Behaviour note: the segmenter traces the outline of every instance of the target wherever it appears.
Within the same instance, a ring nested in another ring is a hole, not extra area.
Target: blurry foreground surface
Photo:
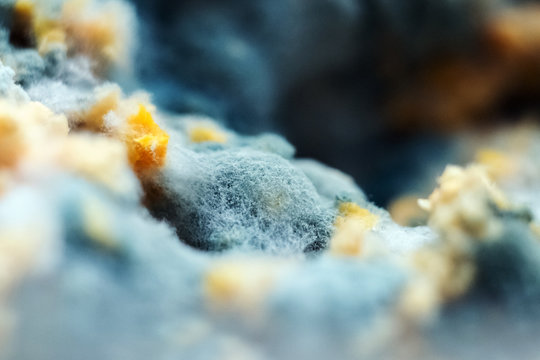
[[[523,1],[417,1],[286,0],[144,2],[56,0],[47,1],[3,0],[0,9],[0,355],[8,359],[415,359],[539,358],[540,348],[536,339],[540,325],[540,131],[537,102],[540,91],[540,5]]]

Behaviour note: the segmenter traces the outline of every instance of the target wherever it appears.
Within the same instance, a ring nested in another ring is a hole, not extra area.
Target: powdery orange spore
[[[151,169],[158,168],[164,165],[166,157],[169,135],[158,126],[154,121],[149,111],[143,105],[139,105],[139,112],[128,119],[128,128],[125,139],[128,151],[129,162],[134,170],[139,173]]]

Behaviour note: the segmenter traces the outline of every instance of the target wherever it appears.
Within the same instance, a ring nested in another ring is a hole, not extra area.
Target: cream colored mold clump
[[[34,43],[39,52],[43,55],[55,49],[60,48],[66,50],[69,55],[85,55],[93,60],[94,69],[97,74],[106,74],[110,68],[116,67],[126,71],[131,67],[131,53],[134,45],[133,34],[135,27],[134,15],[132,9],[122,2],[114,1],[103,2],[84,0],[68,0],[63,2],[60,10],[51,9],[49,4],[34,0],[18,0],[14,6],[15,31],[29,43]]]
[[[352,202],[341,202],[338,207],[338,214],[334,225],[336,229],[334,234],[330,241],[330,252],[335,255],[344,256],[361,256],[366,255],[366,246],[365,237],[367,233],[374,229],[379,221],[378,216]]]
[[[510,210],[510,204],[502,192],[490,178],[485,167],[478,165],[469,165],[468,167],[448,166],[439,179],[439,187],[426,199],[419,200],[419,205],[429,213],[428,224],[440,234],[440,240],[417,251],[407,261],[416,274],[404,293],[401,304],[402,310],[409,316],[416,319],[424,320],[433,316],[441,304],[462,296],[469,288],[475,276],[476,270],[474,251],[479,242],[488,241],[501,235],[504,225],[496,212]]]
[[[56,115],[42,104],[35,102],[17,103],[6,101],[0,101],[0,125],[2,129],[0,136],[0,144],[4,150],[0,156],[0,171],[2,175],[1,187],[3,191],[11,183],[15,183],[16,177],[19,181],[27,177],[33,177],[51,172],[55,169],[59,171],[64,170],[83,177],[102,185],[117,193],[128,193],[136,191],[137,187],[129,170],[128,153],[126,146],[121,140],[96,134],[84,133],[70,133],[67,118],[63,115]]]
[[[481,239],[497,236],[501,229],[501,225],[493,215],[494,207],[502,210],[508,209],[510,205],[506,197],[490,178],[485,167],[475,165],[471,165],[466,168],[454,166],[448,166],[439,180],[439,187],[432,193],[428,199],[419,201],[420,206],[430,212],[429,225],[433,228],[440,231],[448,241],[455,243],[468,240],[472,238]]]

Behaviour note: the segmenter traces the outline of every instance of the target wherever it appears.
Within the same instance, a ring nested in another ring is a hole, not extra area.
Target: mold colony
[[[535,353],[534,340],[513,335],[519,328],[535,329],[540,301],[540,244],[538,236],[538,150],[535,144],[540,135],[537,125],[516,126],[500,132],[519,140],[500,143],[496,134],[462,137],[467,159],[477,158],[477,165],[447,167],[436,190],[419,204],[427,221],[419,227],[397,225],[388,212],[371,203],[349,176],[312,160],[295,160],[293,146],[277,135],[244,136],[228,128],[223,122],[201,115],[168,113],[154,106],[148,93],[127,91],[112,81],[129,79],[131,27],[136,22],[131,7],[118,1],[64,1],[44,2],[0,2],[2,20],[0,52],[0,277],[2,356],[15,359],[171,358],[222,359],[321,358],[462,358],[508,351],[506,340],[519,347],[525,357]],[[455,338],[472,326],[480,331],[475,343],[456,343]],[[493,345],[490,335],[504,323],[503,340]],[[495,308],[499,311],[497,319],[488,317]],[[467,317],[474,310],[478,318]]]

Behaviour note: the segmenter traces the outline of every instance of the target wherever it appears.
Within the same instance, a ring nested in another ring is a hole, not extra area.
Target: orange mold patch
[[[128,128],[125,139],[128,151],[128,157],[131,165],[134,170],[139,173],[150,169],[162,167],[166,157],[169,135],[158,126],[154,121],[149,111],[142,105],[139,106],[139,112],[128,119]]]

